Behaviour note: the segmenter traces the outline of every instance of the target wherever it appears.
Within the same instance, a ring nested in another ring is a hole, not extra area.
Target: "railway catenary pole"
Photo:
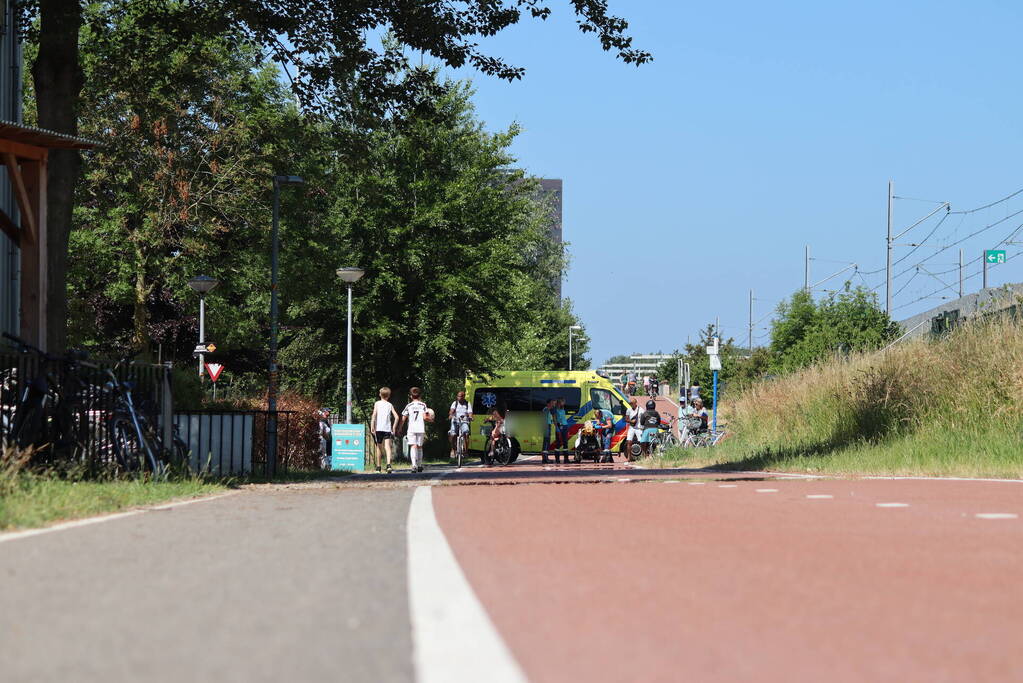
[[[893,181],[889,179],[888,188],[887,229],[886,248],[886,314],[891,314],[892,304],[892,253],[893,199]]]

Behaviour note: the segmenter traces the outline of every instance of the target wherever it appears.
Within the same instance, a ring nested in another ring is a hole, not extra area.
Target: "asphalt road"
[[[413,489],[329,488],[251,490],[219,499],[0,543],[0,680],[9,683],[36,681],[100,682],[125,681],[411,681],[413,677],[406,580],[406,516]]]
[[[639,471],[624,465],[545,467],[532,459],[511,468],[354,477],[335,483],[257,488],[209,501],[0,542],[0,681],[577,681],[668,680],[733,681],[1023,680],[1023,589],[1019,587],[1023,553],[1023,482],[812,479],[681,470]]]

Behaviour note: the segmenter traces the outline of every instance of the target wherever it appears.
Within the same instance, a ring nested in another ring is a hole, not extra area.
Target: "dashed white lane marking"
[[[977,513],[974,517],[981,519],[1018,519],[1018,514],[1014,513]]]
[[[149,507],[136,509],[55,524],[47,527],[2,533],[0,533],[0,542],[10,541],[59,531],[111,521],[141,514],[150,511],[164,511],[196,503],[208,501],[239,493],[239,491],[235,490],[203,497],[195,498]]]
[[[513,683],[525,683],[526,677],[498,633],[468,582],[436,520],[430,486],[420,486],[415,490],[410,505],[407,523],[408,571],[408,587],[413,646],[413,661],[418,683],[495,681]],[[467,647],[456,634],[472,634],[472,647]]]
[[[619,477],[618,479],[617,477],[617,481],[622,482],[630,482],[633,480],[630,478]]]
[[[810,494],[805,497],[808,499],[832,499],[834,496],[830,494]]]
[[[895,502],[881,502],[874,504],[880,508],[904,508],[909,507],[909,503]]]
[[[681,482],[677,480],[666,480],[668,481],[664,481],[661,483],[668,484],[680,484]]]
[[[705,482],[689,482],[689,485],[697,486],[700,485],[704,485],[707,483]]]
[[[737,488],[737,484],[719,484],[720,489],[721,488]]]
[[[773,493],[778,492],[778,489],[768,488],[763,488],[761,489],[756,489],[757,494],[758,493]]]

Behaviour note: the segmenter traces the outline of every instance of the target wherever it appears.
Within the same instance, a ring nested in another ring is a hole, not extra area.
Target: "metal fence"
[[[229,475],[260,474],[265,476],[287,472],[295,455],[292,439],[292,425],[296,411],[277,411],[278,425],[277,463],[270,463],[267,457],[269,412],[260,410],[190,410],[175,412],[174,417],[176,435],[188,452],[189,465],[193,471],[223,476]]]
[[[99,363],[71,358],[45,358],[35,353],[0,350],[0,440],[23,447],[36,447],[30,463],[38,467],[65,466],[83,467],[90,474],[117,469],[125,463],[117,455],[127,447],[119,441],[118,428],[128,418],[124,397],[125,388],[129,389],[136,413],[165,462],[187,465],[192,471],[222,476],[287,473],[293,461],[299,463],[301,439],[291,439],[296,411],[277,411],[277,456],[274,463],[267,458],[269,411],[258,410],[203,411],[197,410],[174,412],[171,366],[134,363]]]
[[[170,421],[172,402],[170,366],[129,363],[100,363],[44,358],[29,352],[0,351],[0,436],[5,442],[18,441],[20,446],[33,446],[37,449],[31,460],[35,464],[45,466],[76,464],[93,471],[113,466],[115,458],[114,430],[110,427],[124,412],[123,398],[114,388],[113,380],[129,383],[136,410],[147,422],[161,431],[162,443],[170,443]],[[23,427],[27,415],[31,415],[34,424],[29,428]]]

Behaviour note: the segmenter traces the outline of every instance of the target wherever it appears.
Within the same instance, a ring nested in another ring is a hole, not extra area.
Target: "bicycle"
[[[20,393],[15,393],[17,384],[17,370],[12,369],[6,373],[3,382],[4,394],[11,396],[16,403],[4,411],[4,436],[6,441],[20,448],[49,446],[54,458],[76,461],[83,458],[86,445],[84,430],[86,422],[83,417],[88,407],[86,398],[90,393],[90,386],[81,376],[82,366],[99,368],[84,361],[85,353],[72,351],[65,356],[52,355],[13,335],[4,332],[3,337],[13,342],[21,354],[36,356],[39,367],[34,377],[27,381]],[[59,374],[55,374],[54,365],[59,369]]]
[[[651,455],[659,455],[669,448],[678,446],[680,442],[673,432],[677,418],[672,415],[665,426],[664,422],[658,432],[652,436],[649,448]]]
[[[515,455],[511,439],[508,433],[507,424],[506,422],[496,440],[494,440],[490,455],[491,463],[501,466],[506,466],[515,460]]]
[[[156,431],[150,424],[148,419],[137,410],[133,393],[134,389],[134,382],[119,380],[114,371],[108,368],[105,373],[111,378],[104,387],[115,395],[116,406],[108,421],[108,428],[112,436],[114,455],[119,466],[127,471],[149,468],[153,472],[159,475],[166,467],[158,455],[162,453],[162,443],[155,437]],[[127,357],[118,362],[117,367],[128,361]]]
[[[466,458],[468,451],[468,429],[463,433],[462,425],[468,426],[470,422],[467,415],[463,415],[455,418],[456,440],[456,467],[460,468]]]

